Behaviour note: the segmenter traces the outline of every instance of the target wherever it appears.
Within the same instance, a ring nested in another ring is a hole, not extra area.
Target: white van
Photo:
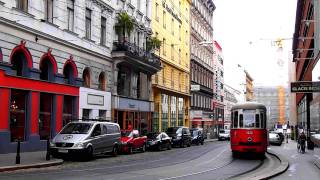
[[[104,153],[112,153],[112,155],[116,156],[118,152],[120,143],[120,139],[121,135],[119,125],[116,123],[97,121],[77,121],[75,122],[71,122],[66,125],[53,139],[50,143],[50,151],[53,156],[56,156],[60,154],[65,154],[69,153],[76,154],[85,154],[87,158],[91,158],[94,155]]]

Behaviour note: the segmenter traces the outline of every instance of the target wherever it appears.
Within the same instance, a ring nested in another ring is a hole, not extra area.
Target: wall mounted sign
[[[191,85],[191,91],[200,91],[200,85]]]
[[[104,96],[98,95],[88,94],[87,97],[87,103],[91,105],[99,105],[104,106]]]
[[[292,82],[291,85],[291,92],[294,93],[307,93],[320,92],[320,81],[301,81],[297,82]]]

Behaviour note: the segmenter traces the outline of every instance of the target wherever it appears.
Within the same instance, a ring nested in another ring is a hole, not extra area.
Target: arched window
[[[52,55],[51,55],[49,51],[48,53],[44,54],[41,59],[40,62],[39,68],[41,72],[40,75],[40,79],[42,80],[53,81],[55,76],[54,75],[56,74],[57,68],[56,62]]]
[[[63,71],[65,82],[68,84],[73,84],[74,80],[73,73],[74,75],[73,69],[71,64],[66,64]]]
[[[90,76],[90,69],[89,68],[85,68],[83,72],[82,79],[83,77],[83,86],[89,88],[90,88],[90,79],[91,81]]]
[[[72,59],[72,55],[69,60],[67,60],[64,66],[63,71],[63,72],[65,83],[70,84],[75,84],[75,79],[77,78],[78,74],[77,68],[73,60]]]
[[[106,88],[106,84],[105,73],[103,72],[102,71],[99,75],[99,89],[103,90],[103,92]]]
[[[10,58],[12,66],[13,64],[12,69],[13,69],[16,76],[24,76],[28,77],[29,75],[29,69],[33,68],[32,67],[32,57],[30,53],[26,47],[25,46],[25,42],[21,40],[21,44],[17,46],[13,49]]]

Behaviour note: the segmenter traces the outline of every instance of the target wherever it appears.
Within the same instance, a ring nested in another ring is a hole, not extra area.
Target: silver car
[[[112,153],[112,155],[116,156],[119,149],[120,139],[121,135],[120,133],[120,126],[116,123],[93,121],[79,121],[75,122],[71,122],[66,125],[53,139],[50,143],[50,151],[53,156],[56,156],[60,154],[65,154],[69,153],[78,154],[85,154],[87,158],[91,158],[94,155],[104,153]]]
[[[280,137],[278,133],[273,132],[269,132],[269,137],[268,135],[269,139],[269,144],[276,144],[280,146],[282,143],[281,137]]]

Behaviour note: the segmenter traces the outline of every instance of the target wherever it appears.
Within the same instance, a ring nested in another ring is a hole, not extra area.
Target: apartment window
[[[179,5],[178,7],[179,9],[178,8],[180,16],[181,16],[181,1],[179,1]]]
[[[166,13],[167,12],[163,11],[163,28],[166,28]]]
[[[67,12],[68,18],[67,16],[68,20],[67,18],[68,22],[68,29],[69,31],[73,31],[74,29],[74,0],[68,0],[67,3]]]
[[[166,55],[166,47],[165,49],[166,44],[166,40],[167,39],[163,38],[163,55]]]
[[[44,6],[45,12],[45,20],[48,22],[52,23],[53,21],[53,0],[44,0],[44,4],[45,8]]]
[[[86,12],[85,15],[86,19],[85,20],[86,32],[85,37],[89,39],[91,38],[91,15],[92,11],[90,9],[86,8]]]
[[[155,16],[157,21],[159,21],[159,5],[160,4],[156,3]]]
[[[179,25],[179,39],[181,42],[181,25]]]
[[[178,56],[179,62],[180,65],[181,63],[181,49],[179,49],[179,56],[178,54],[179,58]]]
[[[16,0],[16,8],[22,11],[27,12],[28,12],[28,0]]]
[[[175,45],[171,44],[171,60],[174,60],[174,46]]]
[[[185,42],[187,46],[188,44],[188,40],[189,42],[188,35],[188,31],[186,29],[185,36]]]
[[[171,73],[171,87],[174,88],[174,70],[172,68]]]
[[[105,17],[101,17],[101,34],[100,39],[101,37],[100,42],[101,45],[106,45],[106,18]]]
[[[172,17],[171,24],[171,34],[174,35],[174,19]]]

